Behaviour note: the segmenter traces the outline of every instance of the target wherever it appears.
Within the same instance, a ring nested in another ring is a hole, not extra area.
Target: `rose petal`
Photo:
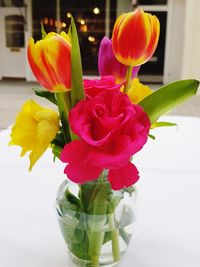
[[[131,145],[131,139],[126,135],[122,136],[122,134],[117,142],[113,142],[107,149],[107,151],[93,148],[90,153],[92,160],[94,165],[99,166],[106,169],[114,168],[118,168],[119,167],[124,166],[129,159],[132,154],[132,150],[133,148]]]
[[[90,147],[88,144],[81,140],[76,140],[66,145],[61,153],[60,159],[64,162],[69,163],[66,167],[64,171],[64,172],[68,177],[71,180],[76,183],[85,183],[85,182],[93,180],[99,177],[100,173],[102,172],[102,168],[91,164],[92,160],[90,156]]]
[[[90,150],[90,148],[88,144],[81,140],[77,140],[72,142],[71,142],[65,145],[64,149],[62,151],[60,156],[60,160],[67,163],[76,163],[80,162],[86,158],[87,158],[88,154]]]
[[[111,76],[104,76],[100,78],[102,79],[96,80],[98,79],[92,80],[84,80],[84,87],[87,100],[88,99],[94,98],[96,96],[107,91],[118,91],[119,93],[121,85],[115,83],[115,77]]]
[[[123,188],[124,187],[128,187],[134,184],[138,181],[139,177],[139,173],[136,167],[136,166],[129,162],[124,166],[122,167],[117,169],[113,169],[109,170],[108,179],[110,183],[113,190],[119,190]]]
[[[100,175],[103,169],[92,165],[91,163],[91,159],[86,159],[88,160],[81,161],[78,163],[69,163],[69,165],[67,165],[64,171],[64,172],[71,181],[82,184],[87,182],[90,181],[97,179]]]

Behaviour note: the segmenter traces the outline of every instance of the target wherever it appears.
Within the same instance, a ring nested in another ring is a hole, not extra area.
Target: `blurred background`
[[[199,17],[200,4],[200,0],[93,0],[47,0],[43,1],[39,0],[0,0],[0,128],[5,128],[14,122],[16,114],[23,102],[28,98],[35,98],[31,89],[33,87],[39,87],[27,63],[26,54],[26,49],[28,40],[32,35],[35,40],[41,39],[41,33],[40,29],[42,21],[45,28],[46,32],[55,31],[68,31],[71,13],[74,16],[78,31],[81,50],[84,75],[91,77],[98,75],[97,61],[99,44],[104,35],[111,37],[112,33],[112,29],[116,19],[121,13],[133,10],[140,5],[144,10],[153,13],[159,18],[161,25],[161,32],[158,47],[154,55],[149,62],[143,65],[139,73],[139,77],[141,81],[150,85],[155,89],[161,84],[185,78],[193,78],[200,79],[200,15]],[[181,107],[179,107],[171,114],[200,116],[200,96],[194,98]],[[47,104],[44,100],[38,100],[43,103]]]

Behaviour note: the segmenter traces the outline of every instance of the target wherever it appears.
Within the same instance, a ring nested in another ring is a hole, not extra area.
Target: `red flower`
[[[108,178],[114,191],[115,190],[130,186],[136,182],[139,178],[138,172],[136,168],[130,161],[130,157],[140,150],[146,142],[150,126],[149,118],[140,106],[132,104],[126,95],[120,92],[114,91],[106,91],[93,98],[81,101],[70,111],[69,118],[70,126],[74,133],[78,135],[80,139],[65,145],[61,155],[61,160],[68,163],[65,169],[68,178],[77,183],[84,183],[91,180],[97,179],[101,173],[103,169],[109,169]]]
[[[92,98],[103,92],[108,91],[119,91],[121,86],[120,84],[115,84],[115,78],[112,76],[104,76],[99,79],[95,79],[91,80],[87,79],[84,80],[84,87],[85,93],[87,98]]]

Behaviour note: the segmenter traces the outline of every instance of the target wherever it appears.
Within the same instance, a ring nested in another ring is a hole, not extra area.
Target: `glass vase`
[[[68,248],[68,250],[73,266],[91,267],[106,266],[115,266],[122,258],[127,250],[133,231],[133,226],[136,216],[135,217],[136,201],[136,191],[134,187],[130,187],[126,189],[115,191],[111,189],[110,184],[106,179],[101,179],[81,185],[75,184],[66,180],[61,185],[58,192],[56,203],[56,207],[58,219],[61,231]]]

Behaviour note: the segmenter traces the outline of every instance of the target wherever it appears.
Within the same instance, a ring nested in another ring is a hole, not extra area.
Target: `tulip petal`
[[[151,34],[151,29],[149,20],[148,16],[145,15],[143,11],[139,9],[138,12],[136,12],[135,16],[132,16],[132,13],[128,14],[124,19],[120,28],[120,30],[118,36],[118,48],[121,52],[121,56],[128,59],[131,58],[135,59],[139,58],[143,55],[143,51],[147,48],[150,40]],[[128,43],[131,48],[131,51],[130,49],[126,49],[126,43]],[[130,30],[131,28],[131,32],[130,34]]]
[[[47,64],[48,62],[47,68],[49,71],[49,76],[50,74],[53,79],[54,77],[54,84],[57,84],[57,89],[58,87],[59,86],[65,86],[66,88],[70,88],[71,86],[70,80],[71,74],[71,57],[70,52],[71,48],[70,43],[66,41],[67,40],[63,38],[62,39],[60,35],[56,35],[51,38],[48,38],[44,43],[43,41],[44,47],[44,55],[45,53]],[[58,91],[64,91],[62,89]],[[65,58],[65,60],[62,59]]]
[[[147,61],[151,58],[155,51],[159,40],[160,28],[160,24],[158,18],[155,16],[153,16],[149,14],[149,18],[151,23],[151,26],[152,30],[151,37],[148,47],[145,53],[144,57],[146,60]]]
[[[137,66],[143,64],[148,61],[155,51],[156,47],[157,47],[160,30],[159,21],[157,17],[145,12],[141,9],[137,8],[134,12],[130,12],[126,14],[122,14],[117,20],[114,27],[113,32],[112,39],[113,51],[118,61],[125,65],[130,66]]]
[[[41,48],[40,50],[38,45],[36,49],[36,45],[34,44],[34,40],[31,38],[29,41],[29,43],[27,53],[29,64],[35,76],[43,87],[48,88],[53,88],[53,84],[49,75],[48,74],[44,65],[41,58]]]
[[[50,91],[56,92],[60,92],[70,90],[71,86],[71,47],[70,40],[69,36],[65,33],[58,34],[51,31],[43,40],[37,41],[34,45],[34,40],[30,38],[28,49],[28,58],[30,66],[35,76],[41,84],[43,86]]]
[[[100,75],[101,76],[108,76],[110,75],[115,77],[118,84],[124,82],[126,77],[127,67],[128,66],[124,65],[118,61],[114,55],[112,47],[112,42],[108,37],[104,37],[101,42],[99,50],[98,59],[98,67]],[[132,74],[132,78],[136,77],[140,68],[140,66],[138,66],[133,68]]]

